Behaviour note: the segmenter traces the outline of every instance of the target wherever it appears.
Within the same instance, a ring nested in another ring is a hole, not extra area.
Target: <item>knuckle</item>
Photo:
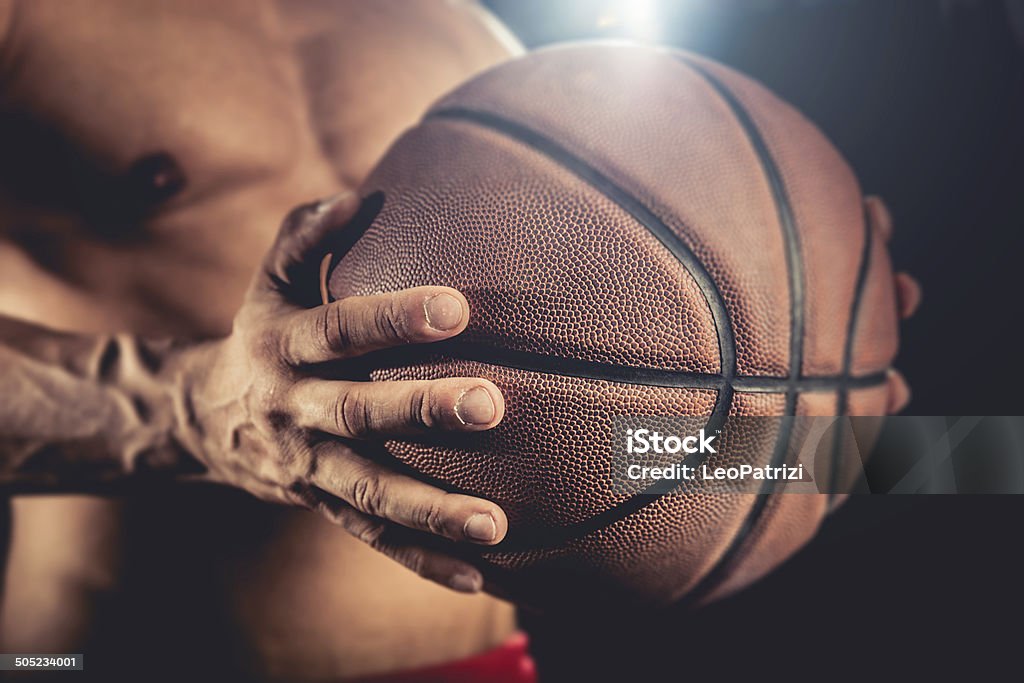
[[[249,357],[264,362],[273,362],[280,358],[285,339],[281,331],[272,325],[262,324],[254,330],[247,330],[243,337],[243,346]]]
[[[352,487],[351,496],[351,504],[358,510],[370,516],[381,516],[384,506],[386,488],[380,476],[372,471],[355,477]]]
[[[347,319],[346,308],[336,302],[335,304],[322,306],[316,318],[317,329],[316,334],[329,352],[339,353],[348,350],[352,345],[352,338],[350,326]]]
[[[279,436],[295,427],[295,417],[291,403],[291,389],[287,387],[276,377],[256,382],[251,391],[247,393],[242,402],[246,411],[262,434]],[[231,449],[238,450],[243,431],[236,428],[232,433]]]
[[[263,423],[268,432],[279,435],[289,431],[296,426],[294,418],[289,412],[275,408],[266,408],[263,414]],[[281,448],[281,460],[290,460],[284,456],[288,453],[285,448]]]
[[[421,509],[420,518],[418,521],[421,527],[428,530],[435,535],[445,535],[447,515],[441,499],[439,498],[432,501]]]
[[[374,315],[374,323],[379,336],[383,339],[405,342],[409,341],[407,318],[400,296],[389,296],[386,301],[375,308]]]
[[[338,435],[353,438],[362,438],[370,434],[372,421],[368,402],[356,390],[344,391],[335,403],[334,422]]]
[[[436,422],[433,411],[434,403],[431,392],[429,388],[422,388],[415,391],[410,401],[410,422],[415,425],[425,429],[429,429],[435,426]]]
[[[383,537],[386,530],[386,526],[383,522],[367,521],[350,530],[353,535],[359,540],[371,547],[378,549],[384,547]]]
[[[311,486],[297,480],[288,486],[283,488],[281,492],[284,499],[291,504],[308,509],[315,509],[321,504]]]
[[[409,547],[394,550],[392,557],[401,564],[419,575],[424,577],[427,566],[427,560],[426,555],[421,549]]]
[[[260,421],[259,424],[266,432],[278,434],[287,430],[294,425],[294,417],[292,413],[290,402],[291,398],[289,389],[282,386],[282,382],[275,380],[257,383],[247,397],[249,412]]]

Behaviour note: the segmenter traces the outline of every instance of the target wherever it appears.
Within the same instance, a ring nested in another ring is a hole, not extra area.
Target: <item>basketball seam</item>
[[[786,261],[789,278],[790,320],[790,366],[789,381],[786,393],[785,417],[795,416],[798,393],[797,383],[802,370],[804,321],[804,276],[801,250],[794,217],[782,175],[757,125],[736,95],[711,73],[685,56],[677,56],[678,61],[686,65],[703,78],[727,105],[738,123],[744,131],[760,162],[771,191],[786,245]],[[765,479],[754,502],[723,552],[709,570],[687,594],[685,601],[689,603],[697,602],[720,585],[745,546],[748,539],[761,520],[776,489],[776,481]],[[784,461],[792,434],[792,419],[783,419],[771,461],[771,466],[780,466]]]
[[[397,361],[405,363],[427,362],[430,358],[440,356],[544,374],[620,383],[671,388],[720,389],[729,382],[723,375],[717,374],[622,365],[492,346],[483,343],[457,340],[448,340],[432,344],[378,352],[373,359],[388,364]],[[887,379],[886,369],[858,376],[826,375],[801,376],[795,386],[802,392],[836,391],[845,384],[855,388],[869,388],[884,384]],[[787,377],[744,375],[733,378],[731,385],[736,391],[751,393],[783,393],[794,383]]]
[[[836,414],[840,417],[845,416],[849,409],[849,395],[855,339],[863,295],[871,262],[873,235],[865,206],[863,217],[864,239],[853,297],[850,308],[846,338],[844,343],[843,362],[841,373],[842,382],[838,388]],[[837,494],[841,444],[841,437],[846,425],[840,420],[836,427],[833,439],[829,488],[829,501],[830,507]]]

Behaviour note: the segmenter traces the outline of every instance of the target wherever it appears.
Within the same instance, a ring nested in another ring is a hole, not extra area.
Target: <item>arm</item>
[[[328,232],[342,228],[358,208],[358,201],[349,194],[292,211],[253,282],[227,338],[196,344],[146,340],[128,335],[96,337],[61,334],[7,319],[0,326],[0,491],[88,489],[147,476],[170,481],[183,475],[238,487],[264,500],[309,508],[424,576],[459,590],[478,592],[484,583],[476,568],[430,546],[423,533],[487,545],[499,542],[507,532],[507,518],[495,503],[438,489],[358,455],[347,443],[434,430],[473,431],[488,429],[500,422],[504,408],[500,390],[487,380],[464,378],[401,382],[355,382],[334,380],[323,369],[385,347],[442,340],[462,332],[468,321],[468,303],[458,291],[440,287],[422,287],[386,295],[350,298],[320,306],[309,306],[309,292],[316,293],[319,247]]]
[[[81,336],[55,332],[6,318],[0,318],[0,376],[4,377],[0,403],[0,487],[9,492],[71,490],[90,491],[114,484],[141,470],[174,473],[203,470],[195,459],[176,440],[174,427],[185,396],[176,384],[175,361],[182,350],[170,343],[145,340],[129,335]]]

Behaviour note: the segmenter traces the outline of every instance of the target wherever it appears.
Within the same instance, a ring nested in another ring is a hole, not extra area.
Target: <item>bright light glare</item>
[[[597,24],[599,28],[613,31],[622,36],[641,42],[657,42],[660,37],[656,8],[658,0],[616,0],[608,3],[598,17]]]

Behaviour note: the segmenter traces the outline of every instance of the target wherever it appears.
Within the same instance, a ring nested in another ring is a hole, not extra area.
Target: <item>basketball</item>
[[[617,486],[612,453],[621,416],[683,416],[710,433],[732,417],[884,415],[890,398],[887,371],[897,351],[897,312],[885,232],[874,223],[852,170],[812,123],[761,85],[728,68],[690,53],[626,45],[584,44],[542,50],[492,68],[442,98],[394,144],[361,189],[367,197],[360,218],[323,247],[330,258],[323,285],[333,300],[426,285],[447,285],[463,291],[472,307],[469,328],[454,340],[366,359],[368,379],[391,380],[469,376],[489,378],[501,388],[507,404],[505,420],[492,431],[394,440],[381,444],[381,456],[429,482],[496,501],[508,513],[511,532],[502,544],[479,551],[478,562],[498,590],[540,602],[622,595],[638,604],[665,605],[684,600],[707,602],[731,593],[771,571],[810,539],[838,497],[824,493],[783,495],[778,484],[721,495],[669,488],[631,493]],[[792,430],[781,427],[756,436],[758,451],[784,454]]]

